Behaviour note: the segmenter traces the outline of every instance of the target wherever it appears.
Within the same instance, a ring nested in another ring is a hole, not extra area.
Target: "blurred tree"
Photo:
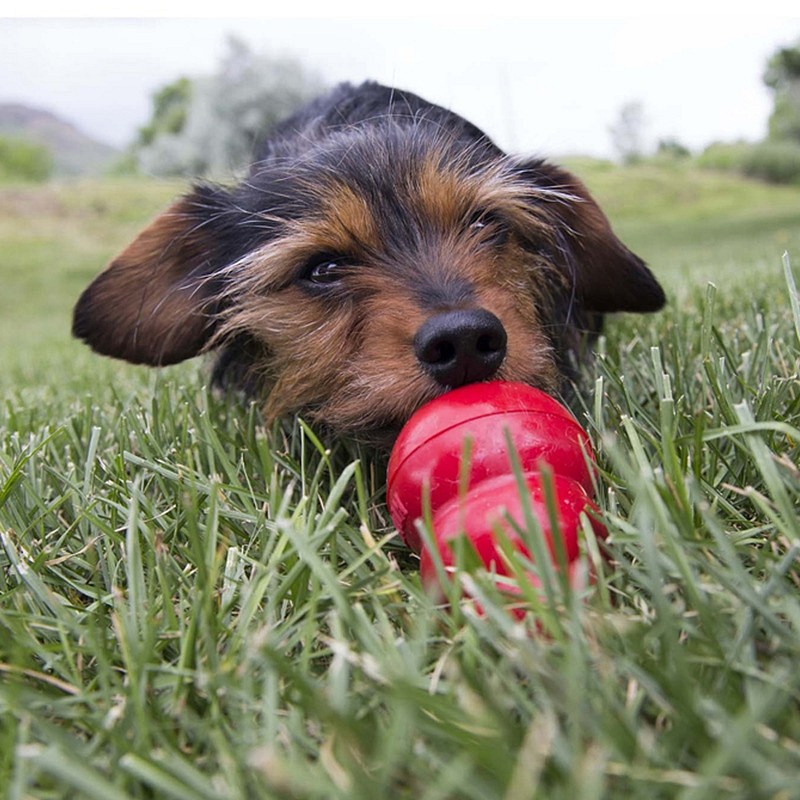
[[[676,138],[668,137],[659,139],[656,150],[657,155],[674,159],[681,159],[690,157],[691,153],[690,149]]]
[[[223,176],[246,166],[252,158],[254,147],[277,123],[324,89],[323,82],[293,59],[277,59],[255,54],[245,42],[229,36],[227,51],[216,74],[191,80],[183,78],[162,88],[153,98],[154,106],[152,120],[141,130],[135,149],[137,163],[142,170],[159,175]]]
[[[610,126],[609,131],[614,149],[622,162],[627,165],[640,161],[644,154],[646,121],[643,104],[639,101],[633,101],[625,104],[621,107],[616,121]]]
[[[776,140],[792,140],[800,142],[800,38],[794,45],[782,48],[776,51],[769,60],[763,78],[766,85],[772,90],[774,103],[773,110],[769,120],[769,138]]]
[[[191,82],[187,77],[182,77],[163,87],[153,95],[153,114],[148,124],[139,130],[137,143],[140,147],[150,145],[160,134],[178,134],[183,130],[191,101]]]

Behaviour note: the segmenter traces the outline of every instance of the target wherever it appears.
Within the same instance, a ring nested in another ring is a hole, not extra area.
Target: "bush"
[[[745,175],[780,184],[791,183],[800,183],[800,142],[785,140],[787,141],[767,141],[750,148],[746,154],[742,166],[742,171]]]
[[[40,182],[45,180],[51,175],[53,167],[53,160],[49,151],[46,147],[18,138],[0,136],[0,181],[7,181],[18,180]]]
[[[671,159],[678,160],[690,157],[691,153],[690,149],[677,139],[673,138],[665,138],[658,141],[656,156],[662,159]]]
[[[727,171],[777,184],[800,183],[800,143],[791,141],[768,141],[752,144],[742,142],[730,144],[716,143],[709,146],[696,160],[697,165],[703,168]]]
[[[725,143],[716,142],[710,145],[697,157],[696,162],[699,167],[729,172],[742,173],[746,155],[753,145],[745,142]]]

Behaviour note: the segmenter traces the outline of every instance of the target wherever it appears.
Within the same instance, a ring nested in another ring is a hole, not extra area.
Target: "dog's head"
[[[220,347],[239,370],[244,360],[249,384],[265,386],[267,418],[296,410],[342,431],[398,427],[423,401],[460,384],[496,377],[556,390],[563,376],[566,354],[589,319],[608,311],[655,311],[665,302],[662,290],[645,265],[618,240],[597,204],[576,177],[543,161],[507,158],[484,139],[469,144],[421,118],[411,125],[388,118],[377,124],[342,128],[298,147],[277,148],[234,190],[199,186],[155,220],[85,291],[75,310],[74,333],[101,353],[144,364],[165,365]]]

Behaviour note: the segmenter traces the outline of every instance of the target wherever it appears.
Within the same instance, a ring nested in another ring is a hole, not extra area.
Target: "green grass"
[[[383,505],[383,475],[370,453],[340,442],[327,449],[297,420],[265,432],[253,407],[236,410],[207,392],[197,363],[153,373],[94,358],[68,339],[70,305],[83,285],[153,212],[170,201],[176,187],[135,181],[0,191],[0,303],[0,669],[0,785],[8,798],[414,798],[583,799],[602,798],[799,798],[800,739],[800,302],[782,251],[800,264],[800,191],[650,166],[621,171],[585,163],[580,170],[628,241],[645,255],[669,288],[671,307],[659,316],[612,321],[587,380],[586,406],[575,409],[596,444],[601,470],[598,498],[609,533],[609,565],[582,598],[554,587],[557,604],[520,624],[501,609],[487,579],[475,577],[485,616],[457,604],[449,611],[433,605],[420,586],[415,559],[397,541]]]

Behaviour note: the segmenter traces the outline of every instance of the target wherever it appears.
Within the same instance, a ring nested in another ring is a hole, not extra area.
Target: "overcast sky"
[[[800,36],[800,1],[796,17],[732,15],[594,18],[492,17],[492,0],[481,0],[486,13],[434,18],[348,18],[170,19],[0,19],[0,101],[18,101],[52,109],[102,141],[124,146],[149,116],[151,92],[180,75],[194,76],[215,71],[230,32],[243,38],[259,53],[296,56],[330,82],[372,78],[417,92],[472,119],[507,149],[555,156],[578,153],[605,156],[613,154],[608,130],[625,102],[642,101],[651,139],[674,137],[696,150],[715,140],[758,139],[765,133],[771,98],[760,80],[767,58],[779,46],[795,43]]]

